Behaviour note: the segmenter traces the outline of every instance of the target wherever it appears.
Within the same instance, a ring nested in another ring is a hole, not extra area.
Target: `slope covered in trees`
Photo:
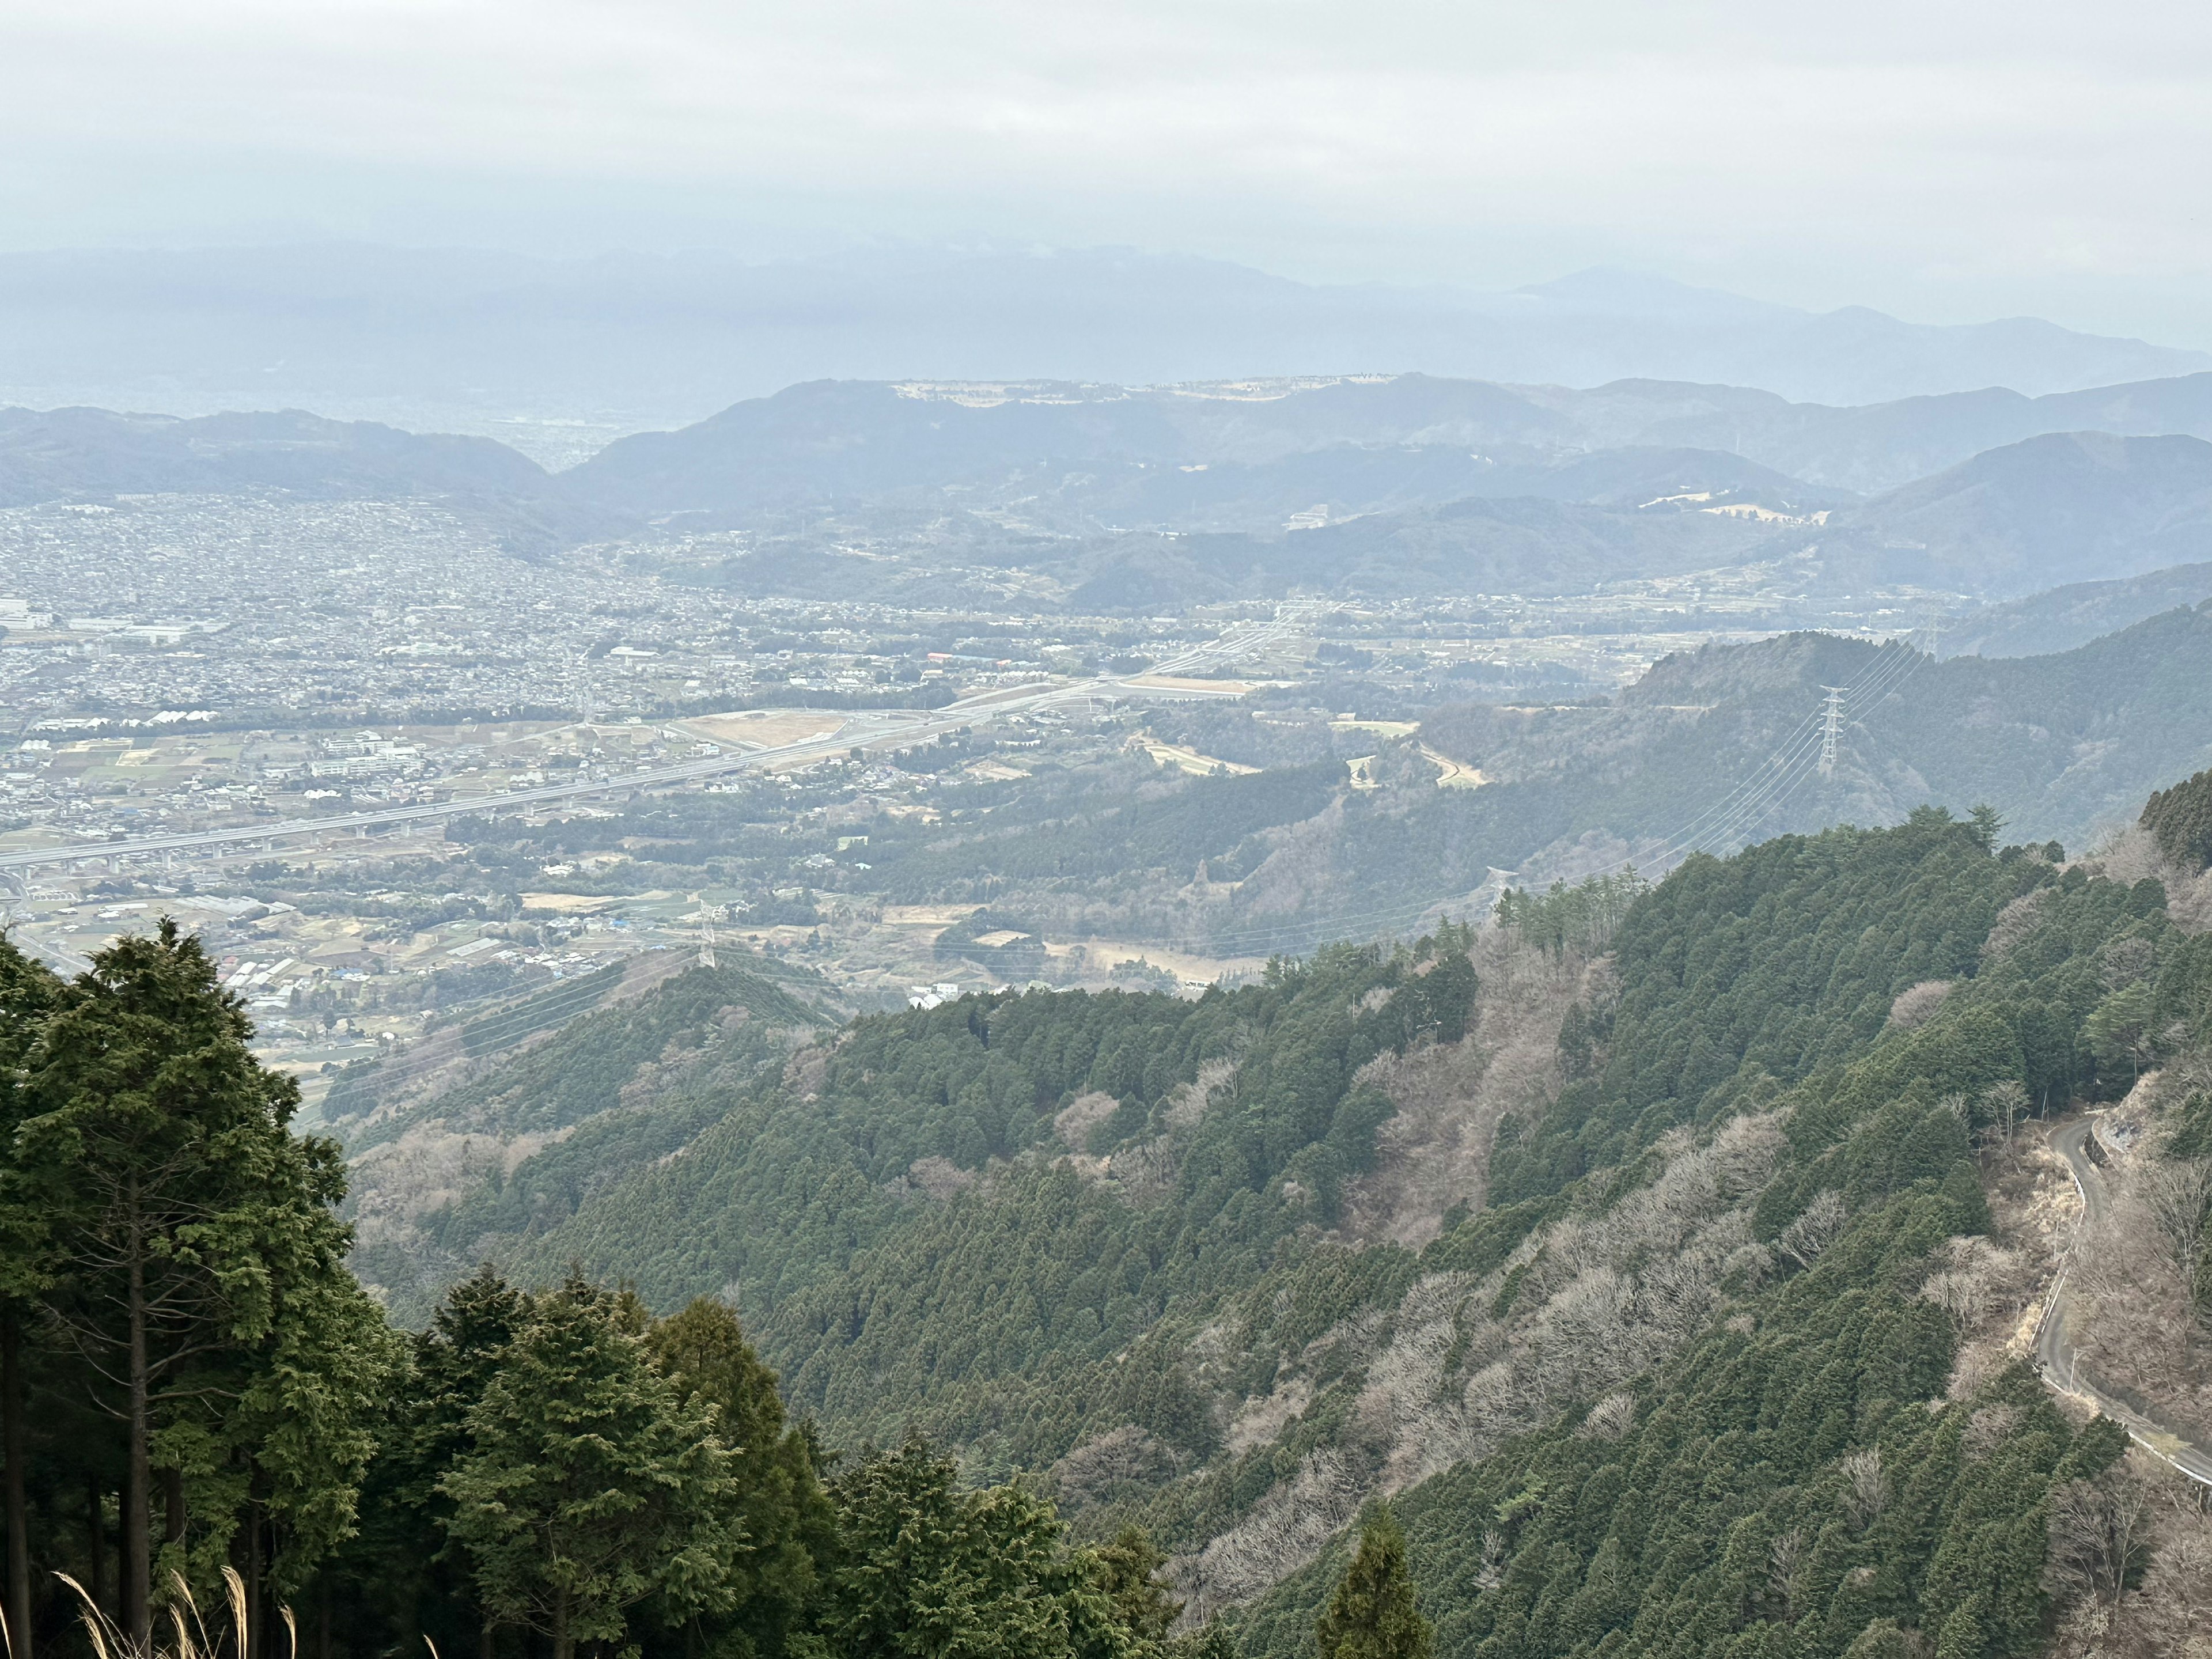
[[[11,1374],[26,1395],[7,1435],[28,1635],[41,1652],[64,1638],[66,1570],[128,1629],[150,1626],[174,1570],[204,1591],[231,1565],[265,1637],[283,1601],[305,1611],[319,1656],[438,1649],[568,1659],[580,1645],[693,1654],[1339,1655],[2021,1656],[2184,1555],[2127,1547],[2107,1572],[2089,1549],[2117,1498],[2124,1433],[2061,1408],[2020,1358],[2039,1286],[1997,1274],[1985,1171],[2032,1118],[2129,1095],[2154,1067],[2201,1081],[2212,1029],[2212,939],[2168,900],[2198,879],[2154,849],[2160,830],[2192,822],[2187,788],[2153,809],[2140,869],[2004,846],[1993,813],[1774,840],[1725,861],[1694,857],[1654,890],[1628,881],[1514,896],[1486,930],[1448,927],[1408,948],[1337,945],[1200,997],[1014,992],[860,1019],[819,1040],[613,1082],[586,1062],[485,1078],[471,1110],[698,1127],[531,1232],[497,1232],[503,1263],[450,1286],[418,1335],[394,1334],[345,1270],[335,1149],[290,1133],[289,1087],[252,1064],[241,1018],[188,939],[126,941],[69,986],[2,952],[9,1119],[0,1167]],[[2159,1146],[2201,1158],[2212,1097],[2194,1084],[2155,1097]],[[723,1030],[715,1000],[747,988],[702,975],[655,1039]],[[1438,1158],[1462,1184],[1443,1214],[1404,1203],[1412,1164]],[[129,1289],[153,1285],[137,1362]],[[593,1043],[651,1043],[602,1016]]]
[[[1622,1608],[1643,1605],[1659,1559],[1758,1513],[1761,1583],[1778,1540],[1815,1575],[1775,1605],[1715,1615],[1710,1561],[1680,1574],[1698,1619],[1807,1637],[1809,1606],[1847,1641],[1881,1618],[1940,1634],[1987,1560],[1931,1582],[1923,1556],[2009,1530],[2020,1549],[1976,1652],[2019,1651],[2044,1620],[2040,1546],[2026,1545],[2049,1491],[2111,1459],[2116,1442],[2085,1443],[2019,1374],[1975,1387],[1941,1411],[1962,1331],[1921,1291],[1985,1224],[1973,1147],[1997,1121],[2126,1091],[2197,990],[2160,966],[2188,958],[2156,881],[2123,882],[1994,841],[1994,824],[1926,811],[1895,830],[1780,838],[1725,862],[1698,858],[1636,903],[1572,889],[1508,907],[1504,942],[1450,939],[1454,971],[1484,979],[1475,1016],[1516,969],[1498,951],[1582,959],[1619,928],[1559,1029],[1559,1088],[1503,1116],[1481,1203],[1418,1250],[1348,1231],[1344,1195],[1396,1109],[1385,1042],[1362,1026],[1437,969],[1343,948],[1201,1001],[1031,994],[865,1021],[666,1164],[639,1174],[543,1242],[534,1271],[574,1255],[663,1301],[717,1287],[746,1305],[795,1402],[836,1436],[884,1435],[913,1420],[964,1448],[974,1476],[1044,1466],[1084,1528],[1140,1520],[1182,1559],[1180,1582],[1201,1612],[1244,1601],[1302,1564],[1376,1492],[1411,1488],[1402,1510],[1444,1648],[1473,1652],[1506,1616],[1472,1578],[1433,1584],[1437,1562],[1477,1560],[1495,1531],[1499,1575],[1548,1562],[1516,1618],[1553,1628],[1541,1591],[1568,1571],[1561,1535],[1494,1524],[1534,1481],[1568,1515],[1598,1468],[1653,1449],[1634,1490],[1686,1458],[1717,1495],[1655,1535],[1601,1526],[1573,1559],[1576,1586],[1609,1535]],[[1924,1494],[1910,1535],[1807,1528],[1850,1457],[1954,1470],[1954,1486]],[[1295,1577],[1253,1616],[1255,1650],[1301,1651],[1321,1580]],[[2033,1454],[1987,1494],[1966,1424],[2034,1419]],[[1872,1600],[1830,1594],[1863,1567],[1887,1576]]]
[[[461,1027],[454,1086],[419,1092],[412,1055],[349,1070],[324,1102],[325,1124],[342,1135],[360,1195],[350,1208],[358,1229],[353,1266],[402,1323],[422,1324],[442,1287],[477,1261],[565,1219],[588,1193],[681,1147],[727,1110],[724,1093],[781,1066],[788,1049],[823,1023],[823,1015],[757,975],[735,966],[686,969],[630,1000],[593,1009],[511,1057],[471,1068],[477,1025]],[[496,1015],[479,1023],[497,1038],[532,1015],[527,1003],[517,1016]]]

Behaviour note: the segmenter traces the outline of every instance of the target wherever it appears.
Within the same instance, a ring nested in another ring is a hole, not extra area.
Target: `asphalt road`
[[[641,770],[618,777],[516,789],[437,802],[325,817],[278,820],[190,833],[157,835],[0,853],[0,872],[153,855],[180,855],[441,820],[481,812],[505,812],[568,799],[653,788],[750,769],[779,762],[827,757],[860,745],[905,743],[1000,716],[1106,696],[1123,698],[1176,695],[1132,684],[1146,676],[1188,674],[1270,647],[1295,630],[1303,608],[1286,605],[1269,622],[1239,626],[1211,642],[1146,669],[1143,676],[1070,682],[1042,688],[988,691],[934,710],[855,710],[836,732],[808,741],[738,751]]]
[[[2133,1441],[2179,1471],[2204,1485],[2212,1486],[2212,1456],[2173,1432],[2098,1390],[2081,1373],[2078,1356],[2066,1341],[2069,1264],[2056,1282],[2036,1339],[2036,1367],[2049,1387],[2086,1401],[2127,1429]],[[2094,1119],[2085,1119],[2051,1130],[2049,1143],[2067,1162],[2083,1202],[2082,1227],[2104,1217],[2108,1200],[2102,1174],[2087,1154],[2084,1145],[2094,1127]],[[2073,1253],[2082,1248],[2077,1237]]]

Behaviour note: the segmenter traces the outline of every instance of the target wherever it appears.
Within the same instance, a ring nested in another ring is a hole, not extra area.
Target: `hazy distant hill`
[[[2150,793],[2212,763],[2212,606],[2169,611],[2070,653],[2004,660],[1962,658],[1941,663],[1823,634],[1794,634],[1747,645],[1715,645],[1663,659],[1612,703],[1528,710],[1473,704],[1431,714],[1422,739],[1495,781],[1474,791],[1416,786],[1347,795],[1339,810],[1294,828],[1241,885],[1215,930],[1230,942],[1328,937],[1333,919],[1386,913],[1479,889],[1494,869],[1540,881],[1630,857],[1648,867],[1662,850],[1721,849],[1774,834],[1843,823],[1895,823],[1920,804],[1989,802],[2006,817],[2009,836],[2078,846]],[[1820,776],[1810,724],[1826,685],[1854,686],[1834,775]]]
[[[617,530],[623,522],[606,510],[579,504],[536,464],[496,441],[477,437],[418,434],[371,422],[332,421],[300,411],[218,415],[191,419],[87,409],[41,411],[0,408],[0,507],[143,493],[236,494],[272,490],[316,500],[436,498],[466,517],[489,522],[511,544],[526,552]]]
[[[1957,466],[1839,514],[1819,541],[1827,582],[1849,586],[1896,581],[2006,597],[2087,580],[2132,575],[2212,556],[2212,444],[2188,436],[2121,437],[2099,432],[2043,435],[1981,454]]]
[[[298,411],[221,415],[193,419],[75,408],[45,411],[0,408],[0,506],[125,491],[222,493],[269,487],[318,497],[462,492],[520,495],[549,494],[550,480],[542,469],[510,448],[483,438],[412,434],[369,422],[342,422]]]
[[[635,512],[747,513],[804,501],[854,501],[927,485],[1018,483],[1025,497],[1042,487],[1080,489],[1100,512],[1206,496],[1218,485],[1199,469],[1273,469],[1291,483],[1311,476],[1318,501],[1354,471],[1370,503],[1417,481],[1419,500],[1445,500],[1456,494],[1578,494],[1542,481],[1561,461],[1600,450],[1692,450],[1737,455],[1778,477],[1818,485],[1807,500],[1888,489],[1955,465],[1978,453],[2045,433],[2087,430],[2212,438],[2212,374],[2036,398],[1992,390],[1849,409],[1797,404],[1744,387],[1635,380],[1574,391],[1407,375],[1321,381],[1142,387],[1038,382],[1017,385],[815,383],[741,404],[683,430],[625,438],[564,477],[582,493]]]
[[[1126,384],[1351,372],[1422,372],[1516,383],[1589,386],[1630,377],[1758,386],[1790,398],[1852,404],[2001,385],[2030,395],[2179,374],[2212,367],[2204,355],[2075,332],[2027,318],[1960,327],[1912,325],[1858,307],[1820,314],[1624,271],[1595,270],[1500,295],[1437,287],[1311,286],[1223,262],[1101,249],[1039,252],[883,248],[765,264],[709,255],[544,260],[480,251],[331,245],[288,247],[18,253],[0,258],[0,400],[153,408],[185,415],[274,404],[508,438],[561,465],[620,432],[683,424],[738,399],[813,379],[1057,379]]]
[[[1958,621],[1941,641],[1943,655],[2009,658],[2067,650],[2178,606],[2194,606],[2212,597],[2212,562],[2178,567],[2123,579],[2072,584],[2002,605],[1988,606]]]

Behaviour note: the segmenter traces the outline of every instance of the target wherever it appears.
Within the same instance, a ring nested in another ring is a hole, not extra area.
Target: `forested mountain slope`
[[[354,1173],[355,1269],[403,1322],[422,1323],[444,1287],[506,1241],[548,1226],[629,1168],[672,1152],[724,1112],[717,1094],[780,1066],[789,1048],[825,1022],[823,1016],[782,988],[744,969],[690,967],[632,999],[592,1009],[513,1054],[495,1054],[500,1017],[459,1028],[458,1062],[436,1073],[443,1085],[425,1096],[407,1088],[417,1056],[366,1066],[342,1079],[325,1104],[326,1125],[342,1134]],[[647,1093],[652,1110],[631,1109]]]
[[[1811,633],[1665,658],[1609,704],[1446,706],[1427,714],[1417,740],[1484,775],[1480,789],[1436,787],[1437,769],[1412,742],[1379,742],[1378,788],[1346,792],[1328,812],[1274,832],[1223,864],[1238,884],[1192,889],[1188,917],[1207,921],[1215,938],[1260,951],[1323,936],[1330,919],[1401,915],[1480,888],[1501,871],[1541,881],[1597,867],[1665,862],[1691,847],[1723,850],[1770,835],[1842,823],[1894,823],[1929,802],[1990,801],[2022,838],[2082,846],[2102,827],[2128,821],[2150,792],[2212,763],[2212,608],[2173,610],[2073,651],[2044,657],[1934,661],[1899,643],[1881,647]],[[1850,687],[1833,772],[1819,771],[1816,719],[1826,686]],[[1231,717],[1201,711],[1188,717],[1193,735],[1218,754]]]
[[[1916,1632],[1949,1655],[2037,1652],[2051,1613],[2044,1541],[2051,1494],[2106,1474],[2124,1437],[2070,1421],[2011,1358],[2039,1285],[1990,1229],[1976,1148],[2027,1115],[2127,1092],[2148,1056],[2212,1035],[2209,941],[2173,921],[2162,884],[1993,843],[1991,826],[1923,809],[1898,829],[1778,838],[1723,862],[1695,857],[1654,890],[1618,881],[1513,902],[1480,935],[1451,929],[1395,954],[1342,945],[1200,999],[1028,992],[865,1018],[776,1067],[715,1085],[716,1121],[505,1255],[531,1277],[576,1260],[665,1307],[712,1291],[738,1304],[796,1411],[847,1443],[921,1427],[961,1448],[971,1479],[1038,1469],[1080,1528],[1103,1535],[1134,1519],[1176,1554],[1178,1582],[1198,1613],[1241,1607],[1248,1655],[1298,1655],[1331,1573],[1330,1539],[1373,1497],[1395,1492],[1443,1653],[1902,1653]]]
[[[2212,596],[2212,562],[2173,567],[2130,577],[2067,584],[2023,599],[1988,606],[1948,625],[1940,644],[1942,654],[2014,657],[2066,651],[2178,606],[2196,606]]]

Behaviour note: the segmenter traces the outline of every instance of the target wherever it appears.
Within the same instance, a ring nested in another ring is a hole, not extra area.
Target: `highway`
[[[836,732],[797,743],[720,754],[623,775],[325,817],[276,820],[188,833],[162,834],[0,853],[0,872],[154,855],[168,857],[442,820],[482,812],[505,812],[576,798],[665,787],[783,763],[825,758],[856,747],[909,743],[987,720],[1093,698],[1194,695],[1140,684],[1148,678],[1188,674],[1268,649],[1294,634],[1307,606],[1286,604],[1267,622],[1243,625],[1135,675],[982,692],[934,710],[854,710]]]
[[[2176,1434],[2098,1390],[2081,1375],[2079,1357],[2066,1341],[2068,1267],[2063,1267],[2048,1299],[2036,1336],[2035,1359],[2037,1370],[2049,1387],[2088,1403],[2124,1426],[2134,1442],[2184,1474],[2204,1485],[2212,1486],[2212,1456]],[[2054,1128],[2048,1142],[2067,1162],[2082,1202],[2083,1213],[2069,1258],[2081,1248],[2080,1234],[2106,1213],[2107,1198],[2101,1174],[2086,1152],[2085,1143],[2094,1126],[2094,1117]]]

